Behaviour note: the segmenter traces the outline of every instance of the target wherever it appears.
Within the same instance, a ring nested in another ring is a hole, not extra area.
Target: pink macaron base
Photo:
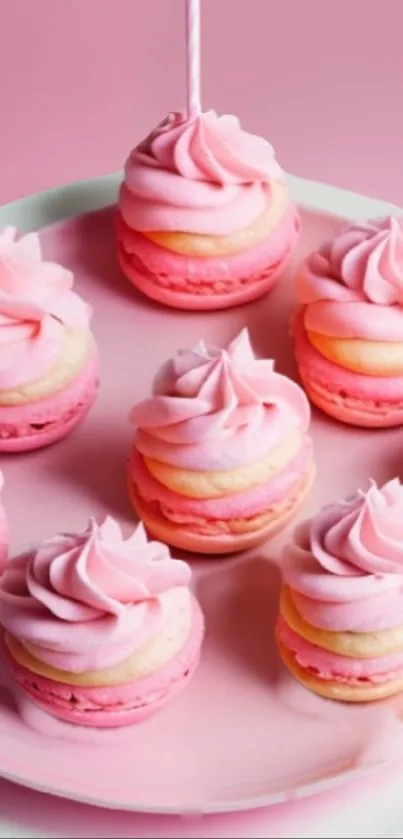
[[[381,684],[399,678],[403,675],[403,652],[391,654],[376,658],[366,659],[361,659],[340,655],[324,649],[313,644],[301,637],[289,627],[285,620],[280,615],[276,627],[276,635],[281,644],[293,654],[299,667],[325,681],[334,681],[352,685]]]
[[[305,435],[302,440],[299,452],[279,471],[270,477],[268,481],[245,491],[216,498],[190,498],[176,493],[160,483],[149,471],[142,457],[134,447],[128,463],[128,475],[138,493],[145,503],[156,504],[162,511],[163,516],[175,524],[187,523],[202,526],[207,523],[213,528],[215,521],[222,532],[226,521],[233,519],[250,518],[258,516],[279,503],[288,495],[307,470],[313,459],[313,445],[309,436]]]
[[[53,444],[69,434],[85,416],[91,407],[96,397],[98,387],[99,375],[98,357],[96,351],[92,356],[78,376],[62,390],[43,399],[17,406],[0,406],[0,453],[16,453],[30,451]]]
[[[179,652],[160,670],[144,678],[122,685],[92,688],[87,688],[67,685],[39,676],[16,662],[3,641],[2,650],[6,662],[16,683],[24,695],[43,710],[61,720],[76,725],[98,728],[114,728],[141,723],[162,709],[178,694],[186,687],[198,666],[204,631],[204,618],[197,601],[192,598],[192,626],[188,639]]]
[[[129,227],[119,213],[117,217],[117,238],[124,253],[129,257],[135,257],[134,264],[139,264],[147,273],[153,275],[156,282],[165,287],[169,284],[171,288],[177,291],[192,292],[196,285],[198,293],[201,286],[207,286],[206,291],[230,291],[236,280],[242,281],[282,261],[299,231],[300,223],[296,208],[290,203],[277,226],[263,241],[232,254],[215,256],[195,256],[171,251],[139,232]]]
[[[125,255],[119,251],[118,256],[120,267],[125,275],[132,283],[137,290],[154,301],[171,308],[175,308],[183,310],[208,311],[230,308],[250,302],[270,292],[273,287],[283,272],[289,257],[289,253],[280,265],[261,273],[260,278],[254,278],[245,285],[240,287],[236,290],[225,294],[220,294],[212,291],[204,295],[179,292],[157,285],[151,275],[147,277],[134,268]]]
[[[273,516],[267,524],[261,528],[235,534],[223,533],[215,533],[205,535],[192,530],[190,526],[178,526],[162,516],[156,514],[154,507],[148,505],[141,499],[136,491],[130,478],[128,482],[129,496],[134,510],[142,521],[151,536],[176,548],[197,555],[222,555],[235,553],[253,548],[273,537],[288,525],[303,505],[313,482],[315,471],[312,463],[305,474],[284,500],[285,504],[281,512],[273,512]]]
[[[138,235],[142,242],[143,260],[138,253],[127,250],[127,235],[120,233],[124,224],[118,221],[118,260],[123,273],[139,291],[157,302],[173,308],[197,310],[213,310],[234,307],[258,298],[269,292],[282,274],[290,257],[299,233],[299,217],[295,209],[291,208],[286,214],[277,231],[264,243],[241,253],[224,258],[191,258],[171,253],[132,231],[131,235]]]
[[[343,368],[321,355],[310,343],[303,326],[302,313],[298,313],[294,320],[293,329],[295,345],[295,354],[300,376],[305,390],[311,402],[329,416],[344,423],[360,427],[375,428],[395,427],[403,424],[403,376],[383,377],[368,376]]]

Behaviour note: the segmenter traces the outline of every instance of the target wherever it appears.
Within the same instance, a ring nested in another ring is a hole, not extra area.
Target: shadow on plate
[[[126,486],[126,464],[128,456],[128,450],[126,436],[117,433],[107,425],[104,429],[97,427],[96,433],[82,433],[76,436],[71,446],[60,447],[50,467],[56,471],[58,479],[68,483],[78,492],[84,494],[94,501],[96,505],[104,507],[106,512],[133,521],[134,515],[128,497]]]
[[[101,283],[126,300],[133,300],[133,289],[120,270],[116,257],[115,205],[93,212],[81,214],[44,229],[41,234],[41,240],[45,257],[62,262],[74,272],[76,286],[80,292],[80,279],[85,276],[85,291],[88,295],[88,286]]]
[[[209,647],[214,650],[214,655],[224,656],[227,662],[241,665],[266,682],[277,680],[279,663],[274,640],[274,628],[278,604],[280,581],[279,567],[272,561],[257,556],[252,558],[242,558],[237,562],[223,563],[220,569],[204,575],[196,584],[196,595],[200,602],[206,618],[206,633],[204,654],[208,656]]]
[[[6,709],[7,713],[14,714],[18,713],[18,708],[17,703],[10,688],[0,684],[0,704],[2,709]],[[0,667],[4,667],[1,663]],[[0,673],[0,680],[2,676]]]

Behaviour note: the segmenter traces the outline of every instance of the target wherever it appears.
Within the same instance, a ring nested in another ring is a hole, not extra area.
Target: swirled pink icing
[[[5,629],[22,641],[34,643],[47,663],[57,667],[62,655],[65,669],[75,671],[103,668],[124,659],[160,629],[163,618],[161,596],[170,589],[190,585],[190,568],[185,562],[171,558],[167,546],[154,541],[148,541],[143,526],[139,525],[131,537],[124,541],[117,522],[108,516],[100,527],[91,519],[84,533],[64,534],[45,540],[38,549],[8,561],[0,581],[0,622]]]
[[[154,447],[154,457],[164,462],[181,467],[204,470],[232,468],[263,456],[282,440],[289,429],[299,427],[305,433],[310,423],[309,403],[301,388],[289,379],[275,372],[273,361],[256,359],[251,345],[248,332],[245,328],[229,345],[226,350],[221,350],[201,342],[192,350],[181,351],[161,368],[154,381],[153,395],[135,406],[131,416],[136,427],[135,446],[141,454],[151,456]]]
[[[270,199],[270,180],[284,180],[284,173],[276,161],[273,147],[262,138],[242,130],[237,117],[226,115],[221,117],[210,111],[190,120],[181,113],[172,113],[143,141],[132,151],[125,165],[125,175],[120,197],[120,208],[125,221],[132,229],[140,231],[182,231],[202,234],[225,235],[249,225],[264,211]]]
[[[373,481],[366,492],[360,491],[350,499],[324,508],[316,517],[297,528],[294,541],[285,550],[284,580],[293,590],[293,597],[302,616],[313,626],[334,631],[368,632],[403,625],[403,486],[397,478],[379,488]]]
[[[308,257],[298,275],[296,283],[299,299],[307,307],[304,318],[306,329],[335,337],[393,341],[403,341],[403,219],[388,217],[349,226],[341,231],[333,240]]]
[[[39,238],[34,232],[17,239],[17,229],[8,226],[0,234],[0,390],[15,388],[41,377],[55,364],[60,352],[66,328],[88,329],[91,309],[72,290],[73,275],[63,267],[55,263],[42,260]]]

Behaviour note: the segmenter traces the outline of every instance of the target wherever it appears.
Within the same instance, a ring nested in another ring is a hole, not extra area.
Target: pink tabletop
[[[247,128],[269,137],[277,149],[284,166],[296,174],[348,188],[403,204],[403,168],[400,164],[403,112],[401,107],[403,3],[399,0],[370,3],[366,0],[303,0],[202,0],[203,107],[238,114]],[[0,0],[0,92],[2,132],[0,143],[0,203],[63,182],[100,175],[119,168],[130,145],[172,109],[181,109],[184,104],[184,0],[34,0]]]

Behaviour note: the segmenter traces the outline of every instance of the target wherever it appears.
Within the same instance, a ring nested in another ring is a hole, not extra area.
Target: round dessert
[[[36,449],[53,443],[68,434],[85,415],[95,399],[98,383],[98,361],[94,340],[89,329],[90,308],[72,289],[73,277],[70,271],[55,263],[42,260],[39,236],[33,232],[18,239],[15,228],[9,227],[0,232],[0,452],[19,452]]]
[[[247,330],[243,330],[225,351],[199,343],[193,350],[181,351],[161,368],[153,383],[153,395],[135,407],[131,415],[136,428],[132,452],[128,467],[129,492],[135,510],[152,534],[175,547],[203,554],[229,553],[249,548],[265,540],[282,528],[301,505],[311,485],[314,473],[312,444],[307,432],[310,419],[309,403],[301,389],[292,381],[274,371],[273,361],[255,359]]]
[[[191,573],[186,562],[170,558],[167,547],[156,542],[148,542],[141,524],[129,539],[123,540],[118,524],[109,516],[100,527],[92,520],[82,534],[63,534],[47,540],[36,550],[9,561],[0,580],[0,622],[3,628],[2,641],[3,653],[16,682],[26,696],[50,714],[70,723],[101,728],[124,726],[140,722],[162,708],[186,686],[198,663],[204,628],[202,613],[189,588]]]
[[[362,427],[385,427],[403,424],[403,219],[389,217],[349,226],[305,261],[297,277],[296,288],[301,306],[294,319],[295,351],[301,377],[306,391],[312,402],[327,414],[343,422]]]
[[[222,309],[255,299],[269,291],[280,276],[295,244],[299,228],[299,218],[286,186],[284,173],[276,161],[272,146],[262,138],[243,131],[235,116],[218,116],[211,111],[188,120],[183,114],[172,113],[132,151],[125,165],[124,180],[120,191],[117,227],[119,262],[124,273],[137,289],[156,301],[172,307],[195,310]]]
[[[367,492],[359,492],[346,501],[325,507],[316,517],[297,528],[293,543],[286,548],[283,569],[284,574],[279,616],[276,628],[277,644],[285,666],[301,684],[324,697],[351,702],[365,702],[390,696],[403,690],[403,487],[396,478],[379,488],[373,482]]]

